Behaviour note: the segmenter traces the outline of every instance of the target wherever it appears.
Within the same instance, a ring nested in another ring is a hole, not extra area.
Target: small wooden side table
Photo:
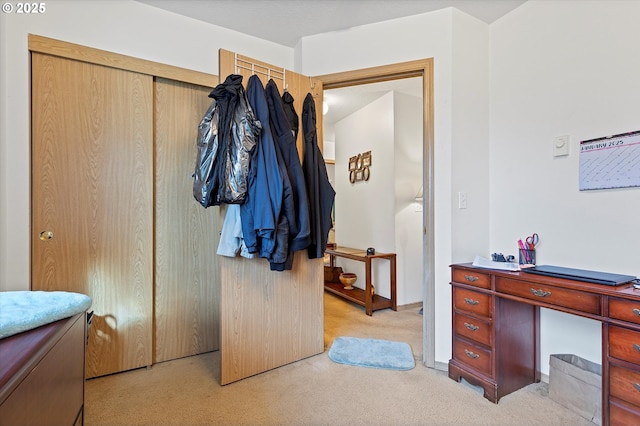
[[[335,267],[335,258],[340,257],[365,263],[365,289],[354,288],[347,291],[341,283],[337,283],[325,282],[324,286],[326,290],[354,303],[364,306],[366,314],[371,316],[373,311],[390,308],[397,312],[396,295],[396,253],[376,253],[372,255],[368,255],[366,250],[337,246],[334,248],[326,249],[325,253],[329,255],[330,259],[330,266]],[[371,265],[373,259],[387,259],[390,263],[390,300],[377,294],[372,295]]]

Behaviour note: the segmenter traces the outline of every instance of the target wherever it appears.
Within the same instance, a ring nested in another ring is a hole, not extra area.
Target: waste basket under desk
[[[338,283],[325,282],[325,290],[329,291],[350,301],[365,307],[365,311],[367,315],[371,316],[373,311],[390,308],[397,311],[396,296],[396,253],[376,253],[372,255],[368,255],[366,250],[337,246],[331,249],[326,249],[325,253],[330,256],[330,266],[335,266],[335,258],[340,257],[365,263],[365,289],[363,290],[355,287],[351,290],[346,290],[342,284]],[[371,277],[371,265],[373,259],[387,259],[390,263],[390,275],[389,279],[390,293],[390,300],[377,294],[371,295],[372,284]]]

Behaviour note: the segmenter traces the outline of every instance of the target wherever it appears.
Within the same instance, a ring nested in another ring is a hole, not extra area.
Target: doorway
[[[335,89],[360,86],[372,83],[391,82],[416,77],[420,78],[422,82],[422,184],[423,191],[422,203],[422,240],[423,336],[423,362],[427,367],[435,368],[435,313],[434,242],[433,226],[434,220],[433,197],[433,154],[434,144],[433,137],[434,133],[433,124],[433,59],[426,59],[403,63],[333,74],[317,77],[323,82],[324,90],[330,94],[330,90]]]

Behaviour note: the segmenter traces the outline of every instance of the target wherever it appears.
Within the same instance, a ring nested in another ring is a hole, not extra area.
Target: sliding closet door
[[[87,378],[150,365],[152,360],[153,195],[153,81],[152,76],[39,53],[32,53],[32,267],[32,290],[62,290],[84,293],[91,297],[94,314],[86,360]]]
[[[198,124],[210,105],[209,88],[162,78],[155,78],[155,156],[156,160],[155,181],[156,195],[155,206],[156,238],[155,295],[155,352],[154,363],[211,351],[218,349],[219,333],[219,283],[216,251],[219,238],[218,223],[219,207],[202,208],[192,195],[193,180],[191,175],[194,170],[197,152],[196,143]]]
[[[292,271],[279,272],[270,271],[269,263],[264,259],[254,259],[219,257],[221,276],[221,297],[220,301],[221,317],[221,383],[226,384],[253,375],[323,352],[324,347],[323,288],[323,259],[308,260],[306,251],[296,252]],[[280,70],[280,74],[274,73],[274,79],[282,94],[285,85],[296,101],[295,107],[301,119],[303,101],[308,92],[313,91],[318,111],[322,111],[322,82],[314,79],[279,68],[228,51],[220,50],[220,80],[233,73],[243,75],[245,87],[248,79],[252,75],[250,64],[261,65],[254,68],[266,86],[268,76],[265,69]],[[298,154],[303,155],[300,139],[303,131],[299,131]],[[237,67],[238,60],[242,61],[243,67]]]

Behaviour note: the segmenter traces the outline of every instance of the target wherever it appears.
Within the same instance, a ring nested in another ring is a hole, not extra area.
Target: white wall
[[[423,222],[422,203],[416,203],[415,198],[422,184],[423,172],[423,151],[422,147],[423,135],[423,101],[421,97],[413,96],[393,91],[394,98],[393,111],[394,133],[394,164],[395,224],[395,251],[397,255],[397,305],[404,305],[423,301]]]
[[[446,363],[451,355],[451,298],[449,265],[453,262],[471,261],[474,254],[489,252],[488,207],[489,190],[488,167],[488,59],[487,50],[489,33],[488,25],[454,9],[445,9],[438,11],[304,38],[295,49],[302,54],[298,60],[303,74],[316,75],[345,71],[434,57],[435,147],[434,193],[435,227],[433,233],[435,241],[435,361]],[[453,214],[453,191],[467,190],[470,205],[465,214]],[[456,247],[451,246],[454,234],[460,242]],[[453,70],[454,61],[462,70]]]
[[[488,26],[460,12],[454,15],[452,37],[453,41],[452,56],[452,91],[451,114],[453,118],[452,127],[452,138],[451,211],[452,219],[451,242],[453,262],[471,262],[476,255],[489,256],[489,195],[489,100]],[[467,208],[463,209],[459,208],[459,194],[462,192],[466,194]],[[478,239],[477,243],[471,242],[470,238]],[[436,108],[436,115],[441,112]]]
[[[533,232],[539,233],[541,239],[537,252],[537,263],[640,275],[639,249],[640,233],[640,188],[588,191],[578,191],[579,141],[639,129],[640,70],[640,1],[541,1],[531,0],[490,26],[491,162],[491,246],[493,250],[515,254],[517,239]],[[548,355],[552,353],[573,353],[596,362],[601,363],[600,323],[551,311],[543,310],[541,317],[542,371],[548,372]],[[571,134],[571,154],[567,157],[552,157],[553,136]]]
[[[218,74],[218,49],[223,48],[293,69],[293,49],[170,13],[147,5],[128,0],[93,1],[46,1],[46,12],[39,15],[0,14],[0,145],[0,290],[24,290],[29,288],[29,199],[29,61],[27,35],[31,33],[96,48],[213,74]]]
[[[401,306],[422,301],[423,293],[422,260],[422,213],[416,210],[415,198],[422,181],[422,99],[417,97],[391,91],[337,123],[335,127],[337,172],[335,176],[336,202],[336,242],[340,245],[359,248],[373,247],[379,252],[394,252],[397,256],[397,304]],[[369,181],[349,182],[348,163],[350,157],[366,151],[372,151],[371,175]],[[377,293],[385,297],[390,297],[389,284],[389,263],[385,261],[376,261],[372,263],[373,281]],[[335,262],[349,272],[355,272],[359,278],[354,286],[364,288],[364,263],[337,258]]]
[[[337,245],[359,248],[373,247],[380,252],[395,252],[395,237],[394,162],[393,92],[389,92],[375,101],[336,123],[335,128],[336,156],[335,165],[336,215],[335,236]],[[372,163],[369,181],[350,182],[348,168],[349,158],[368,151],[372,151]],[[372,262],[372,281],[379,295],[389,298],[389,261]],[[354,272],[359,276],[355,286],[363,289],[365,281],[364,263],[340,258],[335,261],[347,272]]]

